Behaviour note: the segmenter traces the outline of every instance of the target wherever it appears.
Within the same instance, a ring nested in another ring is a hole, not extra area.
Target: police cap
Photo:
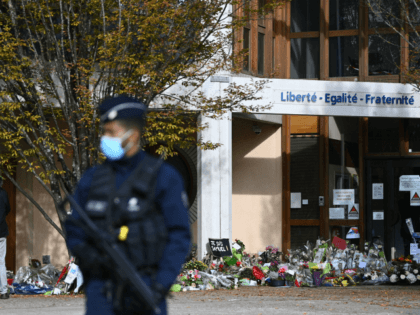
[[[120,96],[106,99],[99,105],[100,117],[101,123],[105,123],[119,119],[136,119],[143,120],[147,111],[147,106],[138,100],[134,98],[126,96]]]

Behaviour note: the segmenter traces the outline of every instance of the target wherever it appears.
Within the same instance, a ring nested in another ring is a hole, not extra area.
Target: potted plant
[[[286,272],[286,278],[285,276],[286,286],[294,286],[295,279],[295,275],[288,272]]]
[[[271,280],[270,285],[275,286],[284,286],[285,284],[285,280],[286,276],[285,274],[286,270],[285,268],[281,268],[278,272],[278,279],[276,280]]]
[[[326,275],[324,274],[323,273],[323,269],[321,269],[317,266],[312,266],[310,269],[312,273],[313,277],[313,284],[318,287],[321,286],[324,279]]]

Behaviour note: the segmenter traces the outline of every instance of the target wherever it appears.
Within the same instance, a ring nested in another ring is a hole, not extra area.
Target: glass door
[[[420,207],[411,201],[413,192],[407,191],[400,191],[400,177],[404,175],[420,175],[420,159],[413,159],[395,158],[397,159],[380,160],[370,159],[366,161],[366,213],[365,217],[366,231],[366,241],[373,241],[379,238],[384,242],[387,260],[391,258],[391,248],[395,248],[396,252],[395,257],[409,254],[409,244],[411,240],[405,221],[406,218],[411,217],[416,230],[420,230]]]

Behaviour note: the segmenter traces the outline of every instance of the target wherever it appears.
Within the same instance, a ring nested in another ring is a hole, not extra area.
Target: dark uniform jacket
[[[10,210],[10,206],[8,196],[6,191],[2,188],[0,188],[0,238],[7,237],[9,234],[8,227],[6,221],[6,216],[9,214]]]
[[[187,205],[182,198],[184,190],[184,186],[183,181],[178,171],[167,163],[163,163],[157,174],[155,194],[155,202],[157,206],[162,212],[167,231],[168,240],[158,267],[157,277],[155,281],[169,289],[172,284],[175,280],[184,262],[190,247],[190,230],[188,220],[188,212]],[[82,270],[86,279],[87,310],[86,314],[115,314],[112,309],[112,304],[101,291],[105,284],[106,279],[94,277],[89,277],[89,271]],[[125,158],[119,161],[107,161],[104,163],[110,163],[115,172],[116,180],[116,188],[117,190],[144,158],[146,153],[141,150],[138,154],[130,158]],[[96,167],[87,170],[80,181],[74,195],[76,201],[84,210],[88,198],[90,187]],[[86,237],[82,230],[73,224],[68,220],[66,223],[67,243],[70,250],[85,241]],[[166,314],[166,303],[164,300],[160,306],[162,314]],[[143,280],[149,285],[151,285],[151,279],[144,275]],[[78,218],[77,212],[73,211],[73,217]]]

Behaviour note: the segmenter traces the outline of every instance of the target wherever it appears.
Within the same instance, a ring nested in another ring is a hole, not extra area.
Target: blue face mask
[[[105,155],[108,160],[114,161],[122,159],[127,151],[130,150],[134,143],[130,143],[123,149],[122,144],[133,132],[133,130],[128,130],[121,138],[117,137],[102,136],[101,139],[100,146],[101,152]]]

